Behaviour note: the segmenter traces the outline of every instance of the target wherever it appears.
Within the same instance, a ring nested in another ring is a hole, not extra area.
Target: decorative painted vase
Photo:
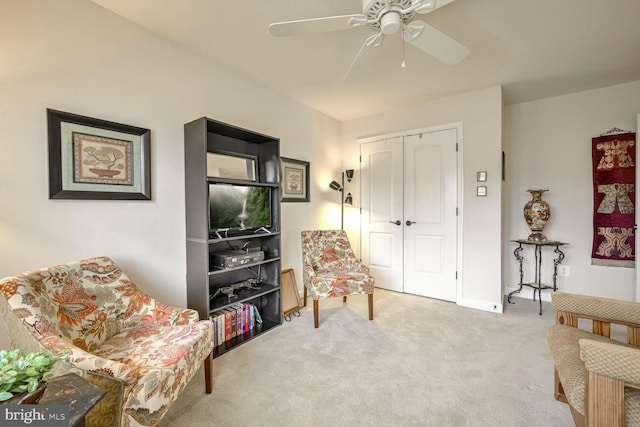
[[[543,242],[547,240],[546,236],[542,233],[550,217],[550,209],[548,203],[541,199],[543,193],[549,190],[526,190],[532,195],[532,199],[526,203],[523,210],[525,221],[532,232],[528,237],[529,241]]]

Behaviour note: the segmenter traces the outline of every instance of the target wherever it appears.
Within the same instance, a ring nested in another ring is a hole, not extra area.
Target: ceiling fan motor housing
[[[398,31],[403,24],[409,22],[415,15],[414,11],[407,13],[401,12],[412,6],[413,0],[388,0],[389,8],[387,8],[387,1],[383,0],[362,0],[363,8],[363,13],[369,21],[375,21],[370,24],[374,29],[379,30],[384,34],[392,34]]]

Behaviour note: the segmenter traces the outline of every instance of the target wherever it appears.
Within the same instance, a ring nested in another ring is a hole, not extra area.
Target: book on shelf
[[[232,337],[232,323],[231,325],[232,319],[231,310],[227,309],[224,310],[225,316],[225,341],[229,341]]]
[[[260,324],[262,323],[262,319],[260,315],[257,307],[255,306],[253,306],[253,310],[255,318],[255,322],[258,324]]]
[[[236,312],[236,336],[239,336],[243,334],[243,315],[242,304],[236,304],[234,305]]]
[[[247,305],[248,319],[248,328],[249,330],[253,330],[254,329],[255,321],[255,317],[253,307],[252,305]]]
[[[243,304],[237,303],[239,304],[233,304],[237,312],[237,331],[238,331],[237,335],[240,335],[248,331],[247,306],[249,304]]]
[[[214,333],[213,335],[214,347],[216,347],[219,345],[218,338],[217,330],[218,328],[218,320],[217,316],[211,316],[211,321],[212,319]]]
[[[216,330],[218,337],[218,345],[220,345],[225,342],[225,330],[224,326],[225,322],[225,314],[222,312],[217,312],[218,325],[217,332]]]
[[[254,329],[256,324],[262,323],[258,308],[252,304],[246,304],[237,303],[229,307],[212,313],[210,317],[214,325],[214,345],[218,346],[231,339],[237,336],[241,336],[245,333]]]
[[[235,338],[237,335],[237,312],[235,308],[229,308],[229,309],[231,313],[231,338]]]

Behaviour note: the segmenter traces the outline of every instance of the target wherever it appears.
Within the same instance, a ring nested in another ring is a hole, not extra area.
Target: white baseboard
[[[465,298],[464,297],[458,305],[470,308],[482,310],[502,314],[503,312],[503,303],[494,303],[484,300],[480,300]]]

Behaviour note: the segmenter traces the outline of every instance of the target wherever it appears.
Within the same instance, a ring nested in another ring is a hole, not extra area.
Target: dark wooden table
[[[44,394],[37,404],[60,404],[69,405],[69,426],[74,427],[85,427],[85,416],[105,395],[106,391],[85,380],[77,374],[71,373],[52,378],[47,381],[47,385]]]

